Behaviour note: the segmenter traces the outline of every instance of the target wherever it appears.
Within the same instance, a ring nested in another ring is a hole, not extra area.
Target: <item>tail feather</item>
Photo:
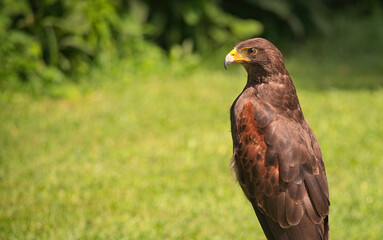
[[[253,207],[257,216],[261,226],[268,240],[328,240],[329,236],[328,217],[326,217],[322,223],[318,224],[313,223],[307,213],[304,214],[301,220],[298,225],[294,226],[284,229],[280,227],[278,223],[274,221],[269,217],[264,214],[254,203]]]

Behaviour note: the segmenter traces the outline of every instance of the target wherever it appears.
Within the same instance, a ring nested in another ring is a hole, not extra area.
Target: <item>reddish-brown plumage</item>
[[[241,62],[248,72],[248,80],[244,89],[234,102],[231,109],[231,115],[233,146],[233,165],[238,181],[246,196],[253,205],[255,212],[268,239],[328,239],[328,229],[329,197],[325,169],[318,143],[301,110],[294,86],[284,65],[282,56],[278,49],[267,40],[256,38],[239,43],[231,53],[226,57],[225,66],[232,62]],[[246,52],[250,48],[255,48],[256,51]]]
[[[266,150],[266,145],[264,139],[264,135],[259,132],[256,121],[254,118],[254,112],[251,103],[247,103],[241,108],[240,115],[236,121],[236,125],[239,136],[239,144],[235,158],[239,159],[236,161],[237,167],[240,167],[240,171],[239,182],[243,190],[248,198],[256,197],[255,194],[255,189],[245,187],[252,183],[264,186],[259,181],[263,181],[266,173],[264,162]]]

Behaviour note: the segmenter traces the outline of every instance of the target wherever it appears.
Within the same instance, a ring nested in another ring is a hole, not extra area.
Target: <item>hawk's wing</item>
[[[298,225],[304,216],[314,224],[321,224],[329,212],[329,192],[322,158],[318,143],[311,129],[305,120],[300,123],[278,115],[266,104],[251,101],[243,104],[235,120],[236,136],[234,147],[234,157],[238,179],[246,195],[252,203],[258,207],[260,211],[277,223],[282,228],[287,228]]]

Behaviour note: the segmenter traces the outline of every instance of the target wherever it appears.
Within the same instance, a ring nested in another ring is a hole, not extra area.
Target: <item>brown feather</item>
[[[242,63],[248,73],[248,81],[243,91],[234,102],[231,108],[231,128],[233,143],[233,167],[236,173],[238,181],[246,196],[252,204],[259,221],[268,239],[328,239],[328,232],[329,196],[325,170],[319,145],[301,110],[294,86],[284,65],[282,55],[276,47],[266,40],[257,38],[245,41],[236,45],[235,49],[240,52],[242,48],[255,47],[258,52],[255,56],[249,57],[249,61]]]

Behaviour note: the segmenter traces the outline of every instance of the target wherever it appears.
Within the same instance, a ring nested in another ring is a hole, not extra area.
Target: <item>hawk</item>
[[[324,164],[318,142],[311,128],[305,119],[293,84],[288,72],[285,67],[281,52],[270,42],[261,38],[255,38],[238,43],[225,59],[224,65],[226,70],[228,64],[239,63],[244,67],[248,75],[246,84],[242,92],[235,100],[230,111],[233,146],[232,166],[242,190],[252,205],[267,239],[292,239],[296,240],[323,239],[329,239],[329,193]]]

